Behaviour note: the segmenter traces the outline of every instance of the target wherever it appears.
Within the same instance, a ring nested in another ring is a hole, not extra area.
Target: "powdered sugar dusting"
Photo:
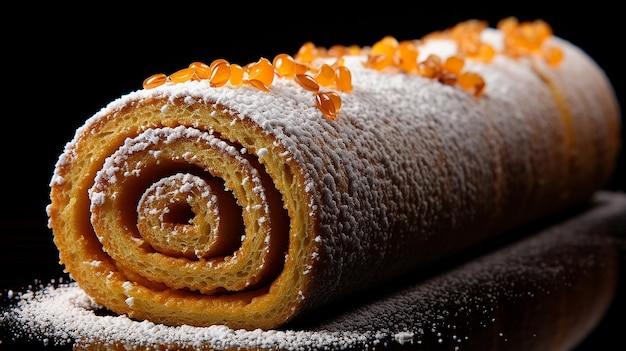
[[[49,341],[57,345],[102,343],[107,344],[119,343],[131,350],[135,347],[154,347],[160,345],[179,345],[190,348],[223,350],[233,348],[260,348],[264,349],[277,348],[288,350],[304,350],[323,345],[334,348],[343,349],[372,341],[369,333],[339,332],[320,332],[287,330],[251,331],[231,329],[220,325],[200,328],[183,325],[174,327],[157,324],[147,321],[134,321],[125,316],[100,315],[102,308],[94,303],[74,282],[55,287],[51,286],[10,296],[18,301],[16,307],[2,316],[4,321],[12,320],[13,326],[21,337],[35,338],[45,342]],[[27,329],[17,331],[25,325]]]
[[[343,302],[318,311],[320,315],[306,317],[283,329],[267,330],[240,330],[218,325],[207,327],[167,326],[146,321],[136,321],[121,315],[112,315],[96,304],[73,282],[38,287],[22,292],[7,291],[7,296],[14,304],[0,316],[0,321],[19,338],[27,338],[58,345],[121,344],[128,350],[174,345],[190,350],[262,349],[301,350],[337,350],[374,349],[380,345],[434,346],[451,350],[461,350],[474,347],[477,339],[484,347],[494,344],[515,349],[520,342],[541,349],[554,345],[556,339],[565,350],[577,343],[596,322],[597,309],[605,309],[609,301],[595,293],[592,299],[567,311],[569,320],[584,324],[584,328],[574,323],[570,324],[571,335],[564,337],[548,327],[561,312],[564,301],[579,301],[576,295],[582,289],[571,289],[576,284],[592,283],[600,286],[611,280],[616,258],[612,253],[626,224],[626,194],[599,193],[590,209],[555,223],[549,223],[522,239],[429,277],[406,277],[407,283],[397,282],[389,289],[371,292],[372,300],[361,296],[358,303]],[[510,326],[510,316],[524,324]],[[539,313],[534,313],[533,306],[542,306]]]

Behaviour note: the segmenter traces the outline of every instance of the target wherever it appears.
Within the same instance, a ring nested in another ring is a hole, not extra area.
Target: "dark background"
[[[500,6],[471,4],[464,7],[448,2],[387,3],[342,5],[335,2],[280,3],[268,2],[219,4],[215,2],[153,4],[143,7],[136,5],[102,6],[86,2],[84,6],[18,4],[10,10],[3,11],[2,31],[3,81],[0,151],[2,162],[1,180],[0,289],[20,287],[37,279],[47,280],[61,273],[50,231],[46,227],[45,207],[48,202],[48,184],[57,158],[83,121],[118,96],[140,88],[143,80],[154,73],[171,73],[195,61],[209,62],[219,56],[243,65],[262,56],[270,58],[281,52],[294,54],[306,40],[325,47],[336,44],[369,46],[387,34],[402,39],[413,39],[471,18],[487,20],[493,26],[503,17],[514,16],[521,20],[544,19],[551,25],[555,33],[581,47],[602,66],[613,83],[620,102],[624,106],[624,58],[621,53],[624,20],[617,9],[598,1],[587,3],[582,7],[557,7],[521,1]],[[606,188],[626,190],[623,153],[615,177]]]
[[[307,8],[297,11],[295,6],[280,5],[273,2],[255,6],[233,3],[227,5],[169,5],[159,8],[154,6],[131,13],[124,7],[115,8],[98,6],[64,8],[57,5],[4,13],[5,17],[17,17],[16,25],[7,26],[8,21],[2,21],[3,51],[3,111],[0,125],[4,133],[1,138],[3,201],[2,218],[28,220],[39,225],[45,222],[44,208],[47,203],[48,184],[56,159],[77,128],[90,116],[114,98],[140,88],[144,79],[154,73],[171,73],[197,60],[207,62],[219,57],[242,64],[257,60],[261,55],[270,58],[279,53],[295,53],[307,39],[323,47],[338,44],[370,45],[388,34],[400,39],[418,38],[431,31],[446,28],[468,18],[484,19],[494,26],[499,19],[513,15],[522,20],[544,19],[552,25],[554,32],[584,49],[603,67],[613,83],[620,101],[624,102],[624,57],[621,53],[624,20],[618,11],[595,1],[592,6],[556,11],[524,1],[523,5],[483,6],[468,6],[464,8],[443,1],[439,7],[418,5],[415,10],[388,4],[369,9],[363,4],[341,10],[329,3],[313,3]],[[617,178],[610,186],[625,188],[625,182]]]

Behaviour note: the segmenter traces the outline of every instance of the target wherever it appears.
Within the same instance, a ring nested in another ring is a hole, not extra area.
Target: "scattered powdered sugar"
[[[611,279],[611,250],[625,233],[626,223],[626,195],[602,193],[588,210],[563,218],[559,222],[550,221],[513,241],[487,253],[472,256],[455,264],[443,266],[430,275],[416,275],[330,305],[276,330],[251,330],[233,329],[220,325],[206,327],[168,326],[147,321],[133,320],[123,315],[115,315],[94,303],[73,281],[28,288],[23,292],[7,291],[6,296],[11,303],[0,315],[0,324],[18,338],[28,338],[34,341],[56,345],[121,345],[126,350],[162,349],[163,345],[191,350],[260,349],[301,350],[372,350],[385,347],[420,346],[451,350],[461,350],[476,347],[476,339],[487,349],[493,344],[518,350],[523,345],[544,349],[558,338],[565,350],[584,337],[584,333],[575,333],[563,339],[555,332],[560,326],[553,319],[559,318],[564,303],[577,303],[576,307],[567,309],[567,319],[584,323],[596,324],[597,309],[606,307],[608,302],[599,294],[594,294],[592,299],[580,306],[578,294],[586,289],[572,289],[577,284],[601,284]],[[537,305],[539,313],[530,313]],[[578,328],[572,323],[571,330]]]
[[[178,326],[167,326],[146,321],[135,321],[123,315],[106,315],[102,307],[95,304],[74,282],[56,285],[51,284],[36,290],[31,290],[21,293],[9,292],[9,297],[17,302],[13,308],[2,315],[2,319],[9,322],[14,332],[20,337],[26,337],[57,345],[102,343],[107,344],[117,343],[127,345],[128,349],[161,345],[177,345],[200,350],[206,348],[221,350],[235,347],[254,348],[279,348],[289,350],[304,350],[323,345],[329,347],[344,349],[373,341],[370,333],[344,332],[323,332],[284,330],[236,330],[220,325],[206,327]]]

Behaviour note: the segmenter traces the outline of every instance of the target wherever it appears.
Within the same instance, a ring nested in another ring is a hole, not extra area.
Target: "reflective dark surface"
[[[626,262],[626,193],[604,193],[594,203],[512,232],[503,238],[485,244],[432,267],[427,271],[416,273],[358,296],[334,303],[289,324],[282,330],[302,332],[315,336],[338,332],[362,335],[365,341],[352,344],[348,349],[403,350],[407,349],[428,350],[543,350],[562,345],[578,345],[574,350],[589,350],[619,344],[624,320],[624,266]],[[69,332],[87,337],[87,342],[77,344],[56,338],[59,334],[49,331],[48,325],[56,325],[66,317],[55,315],[46,308],[38,314],[5,319],[7,328],[2,331],[3,346],[17,349],[26,346],[42,349],[52,349],[45,342],[53,344],[55,349],[92,350],[154,350],[164,345],[151,338],[127,337],[146,330],[140,323],[123,324],[107,322],[105,329],[93,331],[99,316],[112,316],[103,309],[95,309],[96,318],[85,319],[85,329],[72,325]],[[54,266],[8,255],[13,260],[5,265],[33,264],[33,272],[38,272],[43,287],[48,282],[44,277],[60,277]],[[200,346],[180,340],[182,347],[168,345],[169,350],[209,350],[214,333],[195,330],[187,331],[186,336],[199,331],[194,341],[209,340]],[[259,334],[252,333],[243,338],[237,337],[235,346],[243,350],[272,349],[293,350],[292,346],[282,348],[283,340],[268,348],[256,344]],[[333,341],[310,345],[306,343],[299,350],[333,350]],[[398,342],[398,330],[410,330],[409,343]],[[3,291],[3,305],[9,312],[15,309]],[[76,317],[86,308],[72,303],[68,309],[76,309]],[[37,292],[45,291],[35,283],[30,287]],[[156,334],[165,333],[164,329],[150,328]],[[13,278],[15,282],[24,279],[36,280],[25,276]],[[269,339],[278,339],[276,334],[263,334]],[[46,322],[46,326],[38,326],[39,317]],[[29,232],[14,232],[28,238]],[[70,289],[64,285],[58,285],[57,290]],[[228,336],[223,339],[229,346],[232,341]],[[36,254],[37,250],[31,246],[30,254]],[[382,338],[373,334],[388,334]],[[24,288],[16,286],[16,292]]]
[[[3,28],[6,38],[3,46],[5,95],[2,130],[6,133],[0,140],[2,153],[2,209],[0,215],[0,290],[21,289],[37,281],[47,282],[63,275],[46,221],[45,208],[48,202],[48,185],[54,164],[64,145],[86,118],[120,95],[140,88],[143,79],[154,73],[170,73],[194,61],[225,57],[234,62],[246,63],[282,52],[294,53],[304,41],[312,41],[319,45],[347,44],[370,45],[387,34],[401,39],[420,37],[428,32],[444,28],[469,18],[486,19],[493,25],[500,19],[511,15],[530,20],[540,18],[551,24],[556,34],[577,44],[602,66],[613,83],[620,102],[624,105],[624,71],[617,38],[622,31],[623,15],[609,4],[595,1],[592,5],[548,11],[546,5],[523,2],[496,7],[472,5],[466,7],[438,5],[430,8],[425,3],[416,11],[386,3],[369,9],[363,4],[342,11],[331,4],[311,3],[305,15],[274,3],[259,3],[269,11],[262,13],[238,3],[223,7],[213,3],[198,5],[168,4],[161,8],[153,4],[133,14],[128,9],[94,4],[89,8],[67,8],[55,3],[39,5],[36,12],[22,4],[8,16],[16,18],[17,27]],[[618,297],[596,329],[583,342],[577,350],[596,350],[602,345],[622,345],[626,291],[622,269],[618,289]],[[623,152],[615,176],[607,188],[614,190],[626,189],[625,157]],[[55,349],[27,342],[28,346]],[[37,31],[24,31],[29,26]],[[19,343],[9,347],[16,350]],[[0,348],[8,348],[5,341]]]

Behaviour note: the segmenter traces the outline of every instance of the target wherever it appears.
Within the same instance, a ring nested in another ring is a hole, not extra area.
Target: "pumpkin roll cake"
[[[114,99],[79,127],[58,158],[50,184],[49,224],[65,270],[93,300],[116,313],[169,325],[209,326],[218,324],[245,329],[275,329],[325,304],[417,271],[519,226],[587,201],[612,177],[620,147],[621,113],[612,85],[599,65],[577,46],[553,34],[549,25],[543,21],[523,22],[508,17],[492,27],[476,19],[410,41],[387,36],[367,47],[345,46],[320,47],[307,41],[294,55],[280,54],[243,65],[220,59],[209,62],[194,62],[179,71],[147,77],[142,88]]]

